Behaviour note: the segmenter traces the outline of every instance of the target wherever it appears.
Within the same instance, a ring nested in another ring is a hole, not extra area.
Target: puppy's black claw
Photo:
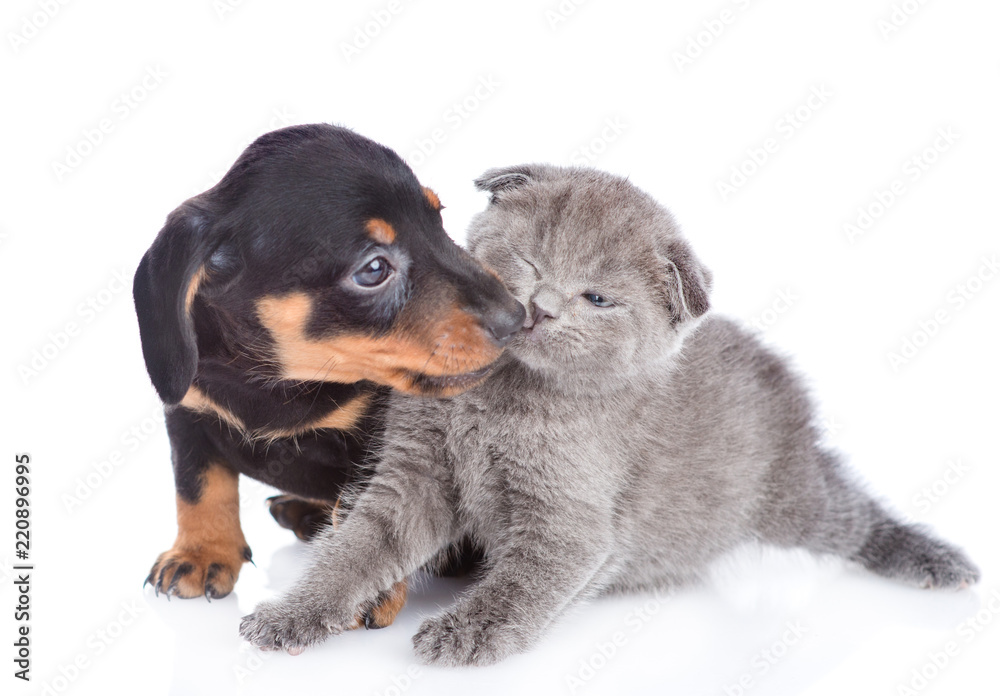
[[[214,580],[224,568],[222,564],[218,563],[212,563],[207,570],[205,579],[204,592],[206,598],[209,602],[213,599],[220,599],[228,595],[229,591],[222,591],[215,585]]]
[[[185,562],[180,564],[174,573],[170,583],[165,591],[169,600],[171,595],[176,593],[176,589],[179,582],[182,578],[189,574],[194,570],[194,566],[190,562]]]
[[[376,621],[371,610],[364,612],[363,619],[363,624],[367,630],[376,630],[381,629],[386,627]]]
[[[167,573],[177,565],[177,561],[170,561],[159,570],[157,581],[154,587],[155,596],[159,596],[160,592],[164,590],[163,583],[167,575]]]

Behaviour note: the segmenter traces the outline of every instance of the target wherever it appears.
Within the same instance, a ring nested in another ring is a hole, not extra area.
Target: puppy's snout
[[[469,263],[460,290],[464,306],[478,321],[480,328],[495,346],[503,348],[521,328],[524,321],[526,312],[524,306],[510,294],[499,275],[483,267],[469,257]]]
[[[495,342],[503,348],[510,340],[521,328],[525,320],[526,314],[525,308],[518,302],[513,301],[511,306],[493,309],[484,316],[484,326]]]

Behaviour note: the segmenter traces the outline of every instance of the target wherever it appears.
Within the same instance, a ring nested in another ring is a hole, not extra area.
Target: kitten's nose
[[[553,293],[540,290],[530,302],[530,310],[529,315],[526,319],[524,324],[525,328],[530,328],[538,324],[544,320],[557,318],[559,314],[558,308],[559,304],[559,298]]]
[[[537,304],[533,304],[532,319],[532,326],[538,324],[546,318],[555,318],[555,315],[549,310]]]

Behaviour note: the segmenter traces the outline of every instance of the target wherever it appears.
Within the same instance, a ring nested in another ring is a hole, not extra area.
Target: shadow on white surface
[[[378,631],[359,630],[336,636],[300,655],[261,652],[242,642],[237,631],[240,618],[262,599],[281,593],[303,569],[307,546],[298,542],[278,547],[255,572],[248,566],[235,594],[214,602],[157,598],[148,589],[146,599],[159,627],[173,636],[170,694],[270,694],[301,689],[311,692],[349,694],[552,693],[658,693],[669,684],[669,693],[730,695],[828,693],[810,690],[865,651],[877,651],[884,681],[904,682],[911,661],[924,653],[922,648],[958,638],[954,628],[977,612],[989,593],[982,588],[961,592],[930,592],[904,587],[832,561],[818,561],[801,553],[745,550],[719,565],[710,583],[661,597],[646,595],[604,598],[574,610],[533,650],[494,667],[465,669],[429,668],[415,663],[409,641],[422,619],[449,605],[469,580],[418,576],[413,580],[408,603],[392,626]]]

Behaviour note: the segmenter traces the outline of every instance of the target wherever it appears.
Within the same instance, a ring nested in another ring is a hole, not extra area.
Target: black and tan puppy
[[[272,502],[272,515],[306,538],[338,499],[344,485],[364,481],[366,455],[379,440],[385,398],[390,388],[425,395],[453,395],[482,381],[510,336],[521,327],[525,311],[493,276],[448,238],[442,226],[439,202],[394,152],[344,128],[308,124],[264,134],[244,152],[220,183],[174,210],[137,268],[133,289],[144,357],[152,383],[164,403],[176,483],[178,534],[173,547],[159,556],[148,578],[158,592],[184,597],[228,595],[251,552],[240,526],[237,483],[240,472],[289,493]],[[366,625],[386,625],[405,599],[405,587],[386,588],[385,606],[364,618]]]

